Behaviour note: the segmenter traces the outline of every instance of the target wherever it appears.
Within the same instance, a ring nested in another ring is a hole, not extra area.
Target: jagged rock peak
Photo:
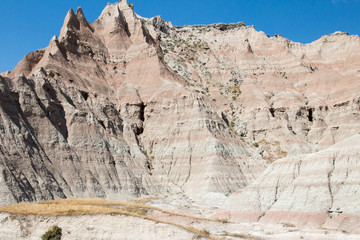
[[[76,15],[79,21],[82,22],[87,23],[86,17],[84,15],[83,11],[81,7],[78,7],[76,13]]]
[[[77,10],[76,14],[78,21],[79,19],[80,24],[89,29],[93,32],[93,29],[87,20],[85,16],[81,7],[78,7]]]
[[[105,7],[98,19],[98,21],[99,21],[104,24],[105,23],[115,22],[116,23],[120,23],[123,21],[125,21],[124,17],[121,11],[121,7],[120,2],[119,3],[109,4]]]
[[[76,27],[74,28],[79,29],[79,22],[73,10],[74,9],[70,9],[67,14],[64,20],[64,22],[62,28],[60,32],[60,36],[62,36],[66,33],[69,28]]]
[[[75,15],[73,9],[70,9],[67,14],[64,20],[64,23],[60,33],[60,37],[66,36],[65,35],[68,30],[79,30],[83,27],[84,28],[88,28],[92,31],[93,31],[92,27],[91,27],[86,18],[81,7],[78,7]]]
[[[133,11],[131,7],[128,4],[126,0],[123,0],[112,4],[108,3],[106,7],[104,9],[100,15],[101,16],[97,19],[102,19],[111,17],[112,16],[118,12],[122,11],[129,10]]]

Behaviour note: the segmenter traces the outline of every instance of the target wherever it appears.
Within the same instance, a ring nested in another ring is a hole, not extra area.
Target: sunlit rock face
[[[125,199],[137,196],[180,193],[215,206],[226,202],[224,213],[236,220],[240,215],[251,221],[288,221],[294,213],[300,223],[311,219],[318,224],[338,224],[346,212],[349,220],[357,217],[359,181],[357,177],[359,153],[360,113],[360,37],[338,32],[325,36],[310,44],[295,43],[280,36],[270,37],[243,23],[176,27],[158,17],[148,19],[138,16],[126,0],[113,4],[108,4],[95,22],[89,24],[81,8],[67,12],[59,37],[52,38],[48,47],[26,55],[13,70],[0,76],[0,201],[2,205],[15,202],[74,197],[97,197],[111,199]],[[341,216],[328,220],[336,211],[342,211]]]
[[[234,193],[229,198],[225,207],[226,211],[219,211],[218,215],[228,214],[231,218],[243,221],[251,220],[265,223],[280,222],[290,223],[299,226],[303,225],[329,228],[334,229],[344,229],[349,232],[358,232],[359,208],[359,184],[360,134],[356,134],[324,150],[315,153],[280,159],[271,164],[253,183],[245,188]]]

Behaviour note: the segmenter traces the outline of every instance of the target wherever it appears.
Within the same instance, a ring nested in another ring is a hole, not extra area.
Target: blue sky
[[[279,34],[293,41],[304,43],[309,43],[319,38],[323,35],[339,31],[347,32],[352,35],[360,35],[360,0],[221,0],[199,0],[195,1],[185,0],[180,1],[170,0],[147,1],[143,0],[127,0],[135,5],[135,12],[144,17],[151,17],[157,15],[161,15],[163,19],[170,21],[175,25],[181,26],[187,24],[206,24],[222,22],[226,23],[243,21],[248,25],[254,25],[256,30],[260,30],[270,35]],[[0,7],[0,72],[13,69],[18,62],[28,53],[37,49],[46,47],[53,35],[58,35],[67,11],[71,8],[76,9],[79,5],[83,8],[85,15],[90,22],[94,21],[99,15],[108,2],[116,2],[109,0],[24,0],[1,0]]]

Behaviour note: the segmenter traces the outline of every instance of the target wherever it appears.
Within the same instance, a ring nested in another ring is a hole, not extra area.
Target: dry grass
[[[230,89],[231,93],[236,93],[241,94],[241,90],[236,86],[229,86],[229,91]]]
[[[205,229],[201,230],[199,230],[191,226],[188,226],[184,228],[188,229],[187,230],[192,232],[196,234],[198,238],[199,237],[203,237],[212,239],[214,238],[210,238],[210,233],[209,231]]]
[[[75,205],[84,205],[97,206],[109,208],[113,209],[114,208],[119,208],[120,206],[127,207],[143,208],[143,209],[159,211],[167,214],[177,216],[189,218],[196,220],[211,221],[220,222],[224,222],[224,219],[214,219],[196,216],[193,216],[175,212],[162,209],[158,207],[136,203],[123,202],[107,200],[99,199],[78,199],[74,198],[72,199],[68,199],[54,200],[42,202],[38,203],[41,204],[51,204],[70,205],[74,206]],[[100,213],[94,213],[97,214],[102,214]],[[1,212],[1,207],[0,210]]]
[[[221,219],[218,218],[214,219],[215,221],[225,223],[229,223],[229,220],[227,219]]]
[[[129,213],[133,213],[137,215],[144,216],[146,215],[148,210],[144,208],[140,208],[132,206],[126,206],[128,207],[124,207],[120,209],[122,210]]]
[[[199,220],[209,221],[228,222],[223,219],[213,219],[194,216],[164,210],[157,207],[144,205],[143,204],[122,202],[99,199],[75,199],[66,199],[46,201],[35,203],[27,203],[25,202],[17,204],[1,207],[0,212],[5,212],[13,214],[22,215],[56,216],[67,216],[88,215],[121,214],[119,215],[131,216],[171,225],[181,228],[193,233],[197,236],[204,237],[209,239],[220,240],[210,235],[209,231],[196,229],[190,226],[185,226],[171,222],[164,221],[149,217],[146,216],[148,210],[153,210],[160,211],[167,214]]]
[[[280,146],[280,142],[276,141],[272,142],[268,142],[264,140],[263,140],[258,143],[269,155],[263,158],[266,160],[270,163],[271,163],[278,159],[283,158],[287,156],[287,152],[283,151]]]
[[[225,234],[226,236],[239,238],[251,240],[264,240],[263,238],[257,237],[251,235],[238,233],[228,233],[226,232]]]
[[[19,203],[19,204],[2,207],[0,208],[0,212],[6,212],[14,214],[25,215],[29,215],[52,216],[64,216],[87,215],[110,214],[112,213],[125,214],[129,213],[120,209],[110,208],[101,206],[84,204],[80,205],[67,203],[65,204],[60,204],[38,203]]]
[[[131,202],[142,204],[144,204],[150,201],[155,200],[160,198],[157,197],[150,197],[146,198],[137,198],[131,199]]]
[[[46,201],[35,203],[27,203],[25,202],[13,205],[6,206],[0,208],[0,212],[6,212],[15,214],[26,215],[56,216],[64,216],[87,215],[112,214],[133,215],[145,215],[147,211],[145,207],[141,207],[137,204],[125,203],[114,201],[110,201],[99,199],[63,199],[59,200]]]

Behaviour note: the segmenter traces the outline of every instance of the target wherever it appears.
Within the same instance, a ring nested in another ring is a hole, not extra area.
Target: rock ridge
[[[143,196],[180,194],[217,208],[226,201],[225,210],[219,210],[218,214],[227,213],[235,220],[244,215],[248,221],[273,222],[287,221],[299,224],[308,221],[317,226],[338,226],[345,229],[358,218],[357,208],[348,202],[357,203],[358,184],[356,180],[359,155],[358,137],[360,132],[360,37],[337,32],[308,44],[295,43],[278,35],[271,37],[243,23],[200,25],[177,27],[157,16],[149,19],[138,16],[131,5],[123,0],[106,6],[97,20],[88,22],[81,8],[68,11],[59,35],[52,38],[47,47],[26,55],[12,71],[0,74],[0,204],[74,197],[93,197],[120,200]],[[339,214],[337,208],[345,213],[331,219],[334,213]]]

